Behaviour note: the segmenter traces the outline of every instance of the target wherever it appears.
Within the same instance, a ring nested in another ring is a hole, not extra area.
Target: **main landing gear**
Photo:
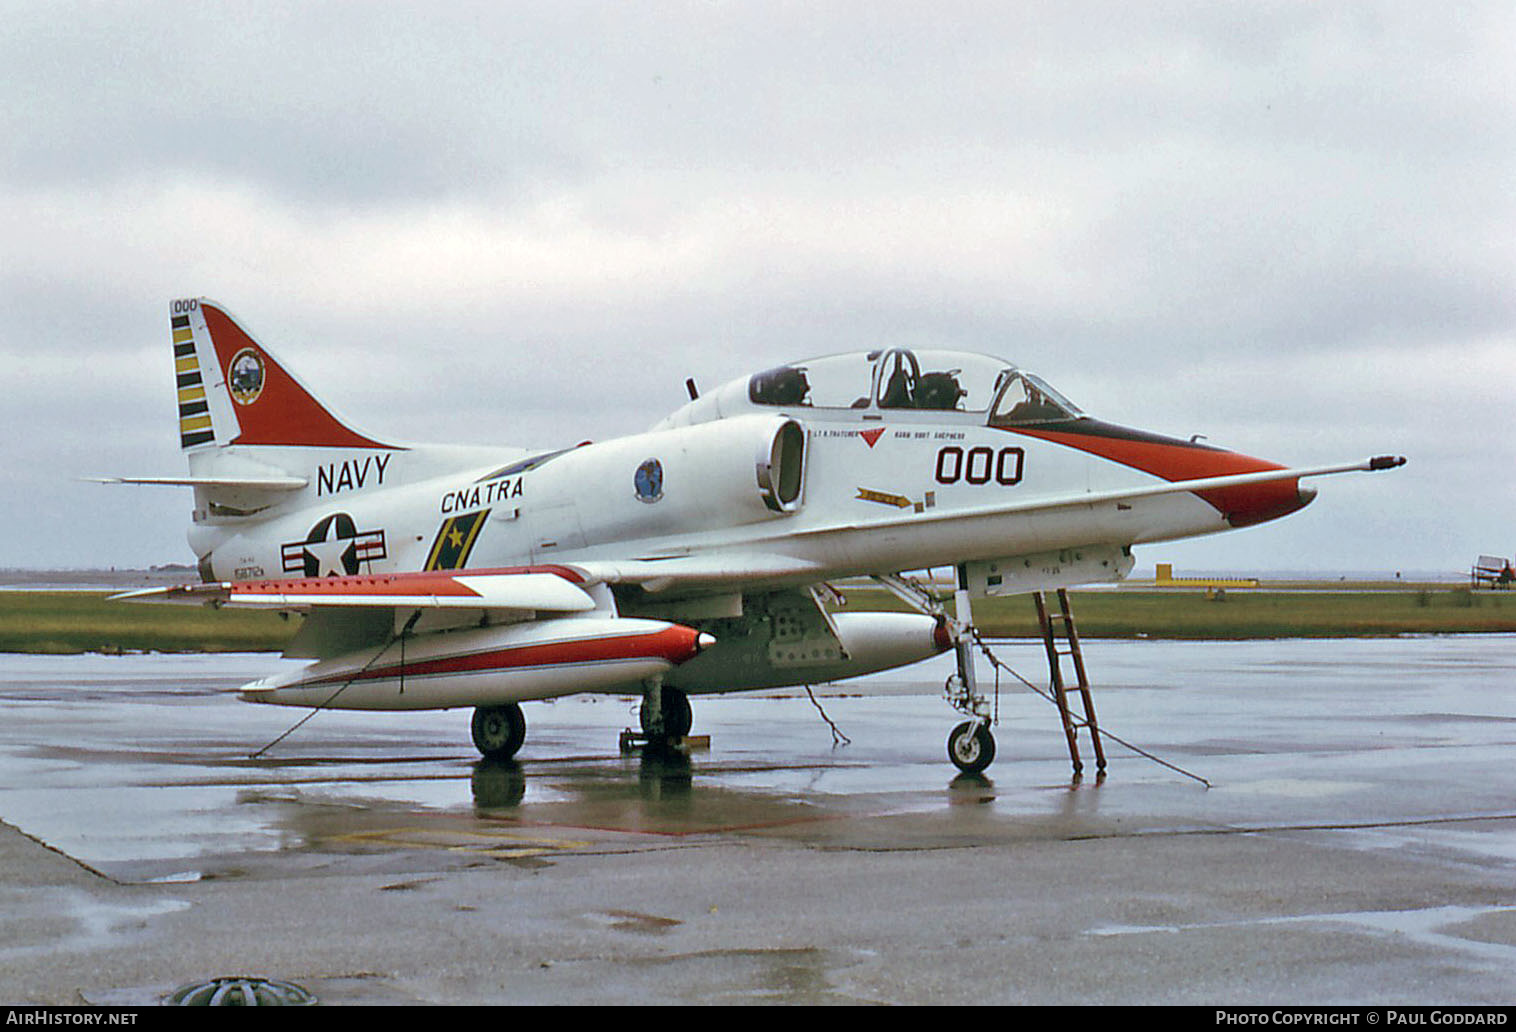
[[[526,732],[526,721],[519,704],[510,703],[502,705],[476,708],[471,723],[472,738],[477,749],[487,760],[502,761],[511,759],[524,743]]]
[[[642,733],[640,744],[662,752],[674,748],[689,735],[693,720],[692,709],[687,694],[681,690],[656,684],[644,685],[644,695],[639,714]],[[525,742],[526,721],[519,703],[477,707],[472,717],[471,730],[473,743],[485,759],[496,762],[511,760]],[[630,731],[623,734],[623,746],[627,747]]]
[[[642,703],[639,709],[639,720],[642,731],[650,739],[679,739],[688,735],[692,727],[693,718],[691,706],[687,694],[681,690],[661,685],[649,686],[645,689]]]
[[[630,753],[641,747],[646,755],[671,755],[690,745],[689,736],[693,721],[692,710],[687,694],[682,690],[662,685],[661,679],[655,678],[644,682],[642,703],[639,708],[640,735],[626,729],[620,736],[620,748],[623,753]]]

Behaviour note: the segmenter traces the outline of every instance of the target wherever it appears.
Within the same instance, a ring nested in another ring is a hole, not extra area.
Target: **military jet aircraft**
[[[284,653],[313,663],[242,688],[246,701],[303,707],[393,710],[474,707],[473,741],[485,758],[513,757],[527,734],[521,703],[582,692],[642,694],[641,728],[651,744],[680,738],[692,728],[691,695],[836,681],[958,650],[958,674],[948,700],[967,717],[949,735],[949,758],[964,771],[981,771],[994,753],[990,711],[975,683],[971,648],[973,599],[1121,579],[1133,568],[1132,546],[1220,532],[1285,516],[1313,500],[1308,477],[1397,467],[1401,457],[1296,469],[1214,447],[1116,426],[1085,414],[1041,378],[1002,359],[967,352],[900,347],[819,357],[771,368],[699,395],[645,433],[555,450],[397,443],[361,432],[334,414],[220,304],[200,297],[170,304],[180,435],[189,474],[107,479],[194,488],[190,541],[204,583],[127,593],[126,598],[300,611],[306,617]],[[912,604],[916,612],[861,612],[835,606],[832,581],[872,576]],[[957,605],[950,613],[901,574],[941,566],[955,571]]]

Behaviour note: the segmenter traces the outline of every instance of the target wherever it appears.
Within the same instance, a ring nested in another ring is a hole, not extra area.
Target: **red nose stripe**
[[[1081,420],[1076,424],[1053,427],[1014,427],[1007,430],[1077,449],[1174,482],[1186,480],[1283,469],[1279,464],[1197,443],[1173,439],[1090,420]],[[1309,500],[1301,498],[1297,479],[1286,480],[1194,492],[1238,527],[1275,519],[1303,507]]]

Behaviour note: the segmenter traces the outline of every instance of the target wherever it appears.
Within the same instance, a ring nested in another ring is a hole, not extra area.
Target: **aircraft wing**
[[[784,541],[799,538],[821,539],[828,535],[864,530],[871,531],[938,521],[969,520],[1054,512],[1075,507],[1121,504],[1166,495],[1204,492],[1355,471],[1375,471],[1403,466],[1405,458],[1380,456],[1362,462],[1292,469],[1279,469],[1177,481],[1098,492],[1082,492],[965,509],[927,510],[845,524],[831,524],[801,531],[784,530],[771,539],[773,551],[758,549],[736,554],[724,551],[622,561],[588,561],[574,567],[593,581],[637,585],[652,594],[677,595],[682,588],[699,591],[766,584],[803,583],[812,572],[816,581],[827,575],[815,564],[784,554]],[[896,570],[878,570],[880,574],[900,572]]]
[[[840,530],[883,529],[934,520],[938,521],[1052,512],[1073,507],[1117,504],[1174,494],[1199,494],[1255,485],[1349,472],[1369,472],[1395,468],[1405,464],[1404,457],[1380,456],[1361,462],[1314,467],[1269,469],[1262,471],[1174,481],[1136,487],[1035,498],[1017,502],[916,513],[840,526],[833,525],[800,532],[800,535],[822,535]]]
[[[138,590],[114,596],[114,600],[208,605],[305,613],[304,621],[283,648],[286,658],[326,659],[369,647],[381,648],[409,629],[434,630],[479,626],[482,615],[492,614],[491,623],[524,625],[526,621],[593,612],[603,604],[585,588],[592,587],[580,571],[558,566],[469,571],[450,571],[197,584]]]
[[[592,580],[612,584],[635,584],[652,594],[682,587],[761,585],[767,583],[795,583],[823,579],[827,573],[819,564],[777,553],[716,551],[691,555],[575,563],[576,568]]]
[[[556,613],[586,612],[596,608],[596,600],[582,587],[583,575],[566,567],[531,567],[476,571],[453,571],[197,584],[139,590],[112,596],[116,601],[161,602],[308,612],[330,607],[408,609],[494,609]]]

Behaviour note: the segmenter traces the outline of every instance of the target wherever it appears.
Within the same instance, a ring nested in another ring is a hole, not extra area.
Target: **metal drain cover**
[[[292,983],[263,978],[241,977],[220,977],[183,986],[171,993],[163,1002],[168,1006],[312,1006],[318,999],[306,989]]]

